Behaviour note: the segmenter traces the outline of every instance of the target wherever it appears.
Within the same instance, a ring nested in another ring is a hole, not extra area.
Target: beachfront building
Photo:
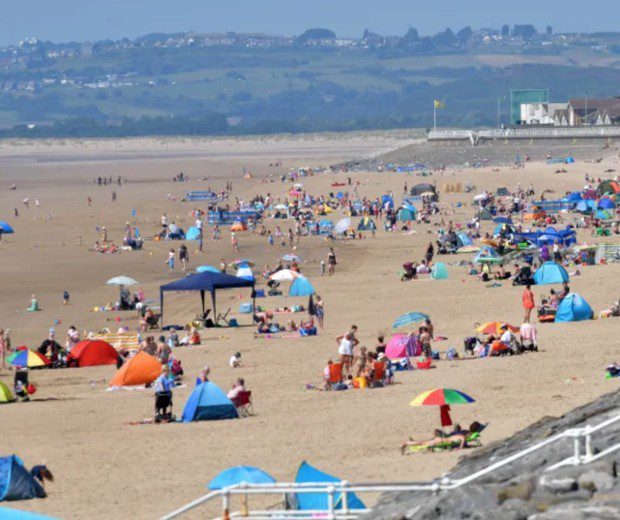
[[[601,126],[620,125],[620,96],[609,98],[584,98],[572,99],[565,103],[553,103],[546,100],[542,101],[533,100],[523,101],[519,104],[519,113],[512,116],[513,124],[524,125],[537,125],[570,127],[585,126]],[[521,94],[515,98],[522,101],[524,97],[545,97],[536,91],[517,91],[526,95]],[[513,110],[517,103],[513,101]]]
[[[569,126],[595,125],[609,125],[620,124],[620,97],[615,97],[611,98],[587,98],[571,99],[569,102]]]
[[[568,108],[568,103],[527,103],[521,104],[521,108],[520,121],[526,125],[541,125],[568,126],[567,110]]]

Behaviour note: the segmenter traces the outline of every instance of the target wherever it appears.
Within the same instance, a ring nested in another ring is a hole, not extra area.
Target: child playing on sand
[[[174,271],[175,257],[175,251],[172,247],[168,252],[168,256],[166,262],[169,267],[170,271]]]
[[[63,293],[63,305],[67,305],[68,304],[70,299],[70,295],[68,291],[65,290]]]

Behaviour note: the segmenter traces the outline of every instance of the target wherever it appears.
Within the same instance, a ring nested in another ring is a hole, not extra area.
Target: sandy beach
[[[256,415],[248,419],[161,425],[129,424],[152,416],[152,390],[106,392],[116,367],[31,371],[30,378],[39,387],[31,402],[0,406],[0,455],[18,454],[28,466],[45,461],[55,474],[48,498],[7,504],[64,519],[153,519],[202,495],[209,480],[226,467],[242,464],[258,466],[282,481],[291,481],[302,460],[349,481],[401,481],[434,478],[449,470],[463,453],[459,451],[402,457],[398,448],[406,437],[427,438],[439,424],[435,407],[411,408],[407,403],[421,391],[442,386],[460,389],[476,399],[474,404],[453,407],[453,418],[465,425],[476,419],[489,424],[482,442],[498,441],[544,416],[559,415],[617,387],[617,380],[604,380],[605,365],[617,360],[620,319],[538,325],[540,352],[511,357],[436,362],[433,370],[398,372],[395,385],[366,391],[322,392],[307,389],[308,384],[320,385],[326,361],[337,356],[336,336],[357,323],[361,344],[374,349],[378,333],[389,334],[394,317],[413,310],[431,315],[436,333],[449,339],[432,345],[443,354],[451,345],[462,351],[463,338],[473,334],[476,323],[495,320],[522,323],[521,287],[488,287],[457,265],[448,265],[449,279],[399,282],[401,264],[421,259],[436,227],[416,224],[414,234],[378,231],[375,238],[334,243],[339,262],[335,277],[320,277],[320,265],[332,243],[315,236],[303,238],[296,252],[303,260],[301,267],[325,302],[325,327],[317,336],[300,339],[254,338],[254,326],[201,330],[202,345],[174,350],[185,370],[185,386],[174,391],[174,411],[179,416],[198,372],[207,364],[212,368],[211,380],[225,390],[240,375],[252,392]],[[159,231],[162,211],[185,229],[193,222],[190,212],[201,204],[180,201],[188,190],[223,189],[227,181],[233,182],[233,197],[247,200],[254,194],[285,196],[290,184],[263,182],[300,166],[315,167],[382,155],[402,146],[418,146],[416,134],[378,133],[251,139],[164,139],[46,142],[8,141],[0,143],[0,219],[12,223],[16,232],[0,240],[0,327],[10,328],[13,344],[37,348],[53,326],[62,341],[70,324],[87,331],[126,325],[135,331],[139,324],[136,312],[92,312],[92,308],[117,299],[117,289],[104,284],[111,276],[126,275],[136,279],[148,298],[159,299],[159,286],[184,276],[178,268],[171,274],[164,263],[170,243],[146,241],[143,250],[112,255],[90,252],[102,225],[117,244],[122,241],[125,222],[132,221],[147,238]],[[462,223],[473,216],[472,196],[479,191],[533,183],[538,192],[548,188],[558,195],[583,188],[585,174],[604,176],[605,169],[620,169],[617,150],[593,143],[590,151],[567,144],[555,148],[574,152],[576,164],[560,165],[567,173],[554,173],[559,166],[545,164],[546,146],[532,150],[530,163],[518,170],[510,166],[452,169],[423,178],[408,174],[367,172],[321,174],[301,179],[308,193],[326,195],[349,176],[360,181],[359,195],[375,198],[392,189],[399,200],[404,186],[434,179],[441,192],[443,184],[470,181],[478,187],[475,193],[441,194],[441,202],[455,208],[451,220]],[[290,250],[267,250],[267,238],[240,232],[240,254],[232,253],[227,229],[221,241],[211,241],[209,228],[203,254],[189,241],[190,267],[243,257],[252,259],[260,270]],[[619,298],[620,265],[581,267],[581,275],[571,278],[571,290],[582,295],[597,313]],[[201,309],[198,295],[176,293],[166,298],[166,323],[188,323]],[[249,316],[237,314],[240,302],[248,301],[247,290],[220,293],[218,304],[247,325]],[[122,187],[93,185],[92,179],[102,175],[129,179]],[[619,242],[617,237],[595,238],[579,230],[579,242]],[[227,360],[236,351],[242,352],[242,368],[230,369]],[[473,253],[439,258],[449,264],[473,258]],[[25,312],[33,292],[43,311]],[[172,183],[172,177],[182,171],[193,179],[187,183]],[[282,297],[257,302],[271,308],[285,304]],[[511,163],[516,151],[511,147],[500,162]],[[10,384],[13,373],[0,370],[0,380]],[[450,150],[433,144],[433,158]],[[537,301],[549,288],[533,287]],[[64,290],[71,294],[70,305],[61,304]],[[291,220],[276,222],[285,229],[295,226]],[[186,517],[204,519],[204,509]],[[30,209],[21,204],[29,196]]]

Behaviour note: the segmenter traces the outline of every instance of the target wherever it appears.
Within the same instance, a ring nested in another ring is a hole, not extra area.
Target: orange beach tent
[[[124,364],[117,372],[110,382],[110,386],[128,386],[143,385],[151,383],[161,374],[161,365],[156,358],[144,352],[138,352],[135,356],[128,360]]]

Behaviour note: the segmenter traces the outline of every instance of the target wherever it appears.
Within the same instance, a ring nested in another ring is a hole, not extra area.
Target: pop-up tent
[[[431,278],[437,280],[448,279],[448,270],[446,266],[443,262],[436,262],[431,271]]]
[[[9,403],[14,401],[14,397],[11,391],[6,384],[1,381],[0,382],[0,404]]]
[[[161,364],[156,358],[144,352],[138,352],[137,354],[124,363],[122,367],[117,372],[110,382],[110,387],[132,386],[149,384],[156,380],[161,373]]]
[[[537,269],[533,277],[536,284],[538,285],[557,284],[567,282],[569,281],[569,275],[565,268],[556,262],[549,261],[546,262]]]
[[[307,296],[314,295],[315,291],[313,286],[308,279],[303,276],[299,275],[292,283],[289,289],[289,296]]]
[[[389,359],[398,359],[406,357],[411,357],[420,355],[422,352],[421,346],[415,337],[410,336],[406,334],[394,334],[386,345],[385,354]]]
[[[78,367],[96,366],[103,365],[113,365],[117,363],[118,355],[114,347],[105,341],[101,340],[83,340],[73,347],[69,355],[69,358],[76,361]]]
[[[184,408],[182,418],[183,422],[187,422],[207,420],[233,419],[238,417],[236,409],[231,401],[218,386],[208,381],[203,383],[198,384],[189,397]]]
[[[46,492],[39,482],[27,471],[20,458],[15,455],[0,458],[0,501],[4,501],[27,500],[35,498],[46,498]]]
[[[432,197],[433,200],[437,200],[436,188],[433,184],[427,183],[420,183],[410,188],[410,195],[413,196],[421,196],[421,195],[429,192],[433,194]]]
[[[412,221],[416,220],[416,210],[414,206],[410,204],[406,203],[401,206],[398,213],[398,220],[403,222]]]
[[[325,483],[327,487],[331,483],[338,483],[342,480],[321,471],[304,461],[300,466],[296,475],[295,482],[299,484],[308,483]],[[328,493],[296,493],[295,499],[298,510],[306,510],[323,511],[328,509]],[[347,493],[347,509],[365,509],[363,502],[353,493]],[[342,494],[338,493],[334,495],[334,505],[336,509],[343,509],[343,498]]]
[[[368,230],[376,230],[377,228],[376,224],[373,219],[367,216],[364,216],[360,221],[357,227],[358,232],[359,231]]]
[[[199,291],[201,296],[202,308],[203,315],[205,311],[205,293],[209,292],[211,295],[213,311],[212,315],[217,317],[216,310],[216,291],[220,289],[226,289],[246,287],[250,287],[254,289],[255,281],[221,273],[204,272],[197,274],[193,274],[174,282],[160,286],[160,303],[161,319],[163,324],[164,306],[164,293],[172,291],[176,292],[191,291]],[[254,300],[254,291],[252,291],[253,298]]]
[[[3,520],[56,520],[51,517],[29,512],[10,508],[0,507],[0,518]]]
[[[186,240],[198,240],[198,239],[200,235],[200,231],[197,227],[193,226],[187,230],[185,237]]]
[[[593,315],[593,310],[585,300],[579,295],[575,293],[570,293],[563,299],[558,307],[554,322],[562,322],[579,321],[592,319]]]

